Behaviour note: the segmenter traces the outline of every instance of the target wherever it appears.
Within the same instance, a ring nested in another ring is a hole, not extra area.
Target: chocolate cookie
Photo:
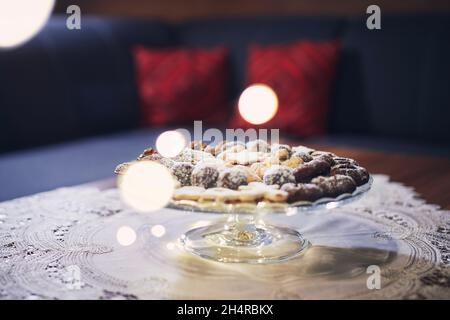
[[[355,182],[357,186],[363,185],[369,181],[369,175],[366,169],[362,167],[355,165],[339,164],[341,165],[337,165],[333,166],[330,172],[331,175],[343,175],[351,177]]]
[[[163,157],[156,162],[158,162],[166,167],[166,168],[171,169],[171,167],[175,164],[175,160],[174,162],[173,160],[168,158]]]
[[[335,176],[325,177],[322,176],[314,178],[311,182],[315,184],[321,188],[323,192],[325,197],[336,197],[341,194],[346,193],[352,193],[356,188],[356,183],[351,177],[343,175],[333,175]]]
[[[151,148],[148,148],[144,150],[143,153],[138,156],[137,160],[142,160],[147,157],[152,156],[157,157],[161,157],[161,155],[159,155],[155,149]]]
[[[314,150],[315,151],[311,152],[311,156],[313,156],[313,158],[319,157],[322,156],[326,156],[330,158],[336,157],[337,156],[333,153],[324,151]]]
[[[300,201],[308,201],[312,202],[322,197],[323,193],[322,189],[318,186],[314,184],[300,184],[296,185],[292,183],[287,183],[280,188],[288,193],[288,202],[290,203]]]
[[[309,153],[302,151],[294,151],[291,157],[297,157],[302,159],[304,163],[305,162],[308,162],[312,160],[313,160],[313,158]]]
[[[138,160],[140,161],[144,160],[151,161],[159,162],[163,157],[159,154],[157,153],[153,153],[155,154],[145,155],[143,154],[139,156]]]
[[[333,157],[333,165],[340,165],[344,167],[345,166],[359,166],[359,164],[354,160],[349,158],[341,157]]]
[[[288,167],[284,166],[274,165],[265,171],[263,178],[264,183],[267,185],[277,185],[282,186],[283,184],[290,183],[294,183],[295,181],[295,177],[294,177],[292,169]]]
[[[159,154],[158,153],[154,153],[155,154],[144,156],[138,161],[153,161],[161,164],[170,169],[175,162],[172,159],[163,157]]]
[[[331,167],[334,163],[332,154],[324,153],[323,154],[317,155],[313,155],[313,159],[316,159],[324,161]]]
[[[295,177],[297,183],[303,183],[310,182],[312,178],[322,174],[326,174],[329,172],[331,165],[331,160],[326,156],[320,156],[308,162],[307,162],[295,169],[293,173]]]
[[[209,188],[216,187],[219,174],[218,169],[214,166],[202,164],[200,165],[196,165],[193,169],[191,176],[191,184],[194,186],[200,186],[205,188]]]
[[[243,185],[247,185],[248,181],[247,173],[243,170],[238,168],[229,168],[222,170],[219,174],[219,176],[217,182],[217,186],[219,187],[237,190],[239,186]]]
[[[175,178],[180,182],[181,186],[186,186],[190,185],[191,181],[191,175],[194,167],[191,163],[187,162],[177,162],[173,164],[173,165],[170,169]]]
[[[124,174],[129,167],[134,163],[132,162],[124,162],[126,163],[122,163],[118,165],[117,165],[114,171],[115,174]]]
[[[316,150],[305,146],[299,145],[297,146],[293,146],[292,149],[293,152],[300,152],[304,153],[311,154]]]

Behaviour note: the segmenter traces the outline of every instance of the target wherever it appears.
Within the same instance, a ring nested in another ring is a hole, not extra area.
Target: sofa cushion
[[[133,49],[136,68],[136,73],[141,113],[141,123],[146,126],[165,126],[190,123],[196,120],[201,120],[207,123],[216,124],[223,123],[226,113],[228,77],[228,53],[226,48],[214,48],[203,49],[197,48],[157,49],[138,46]]]
[[[414,139],[426,139],[434,141],[450,141],[450,128],[448,121],[450,114],[450,91],[448,87],[450,80],[450,41],[450,16],[428,15],[382,16],[381,30],[368,30],[364,18],[351,20],[344,29],[342,36],[343,52],[338,72],[335,102],[330,124],[333,132],[354,134],[358,133],[371,134],[381,137],[392,137]]]
[[[36,37],[21,47],[0,52],[0,148],[1,152],[14,149],[56,142],[74,138],[126,129],[136,127],[138,122],[137,96],[131,54],[131,46],[137,44],[152,46],[169,46],[174,39],[172,29],[164,24],[152,21],[134,21],[83,16],[81,30],[67,30],[65,17],[54,17]]]
[[[275,91],[278,98],[278,110],[272,119],[259,126],[251,125],[242,118],[238,111],[235,115],[232,126],[236,128],[249,128],[253,127],[264,128],[277,128],[283,132],[303,137],[326,134],[328,114],[330,107],[330,98],[335,79],[336,67],[340,51],[339,41],[319,42],[303,41],[290,44],[265,46],[253,45],[250,49],[247,67],[248,77],[248,84],[266,84]],[[254,106],[258,111],[258,105]]]

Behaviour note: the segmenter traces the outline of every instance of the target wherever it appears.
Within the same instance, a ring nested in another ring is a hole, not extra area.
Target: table
[[[136,213],[122,203],[112,180],[70,188],[65,188],[16,200],[0,203],[0,299],[221,299],[333,299],[340,298],[385,299],[450,298],[450,211],[439,210],[437,206],[423,202],[410,187],[389,181],[389,176],[375,174],[373,189],[361,200],[329,212],[317,212],[290,216],[274,215],[269,218],[272,223],[296,227],[313,245],[303,256],[281,264],[265,265],[226,264],[204,260],[184,252],[176,242],[182,232],[193,226],[203,225],[220,218],[216,214],[190,213],[168,209],[145,215]],[[388,172],[397,180],[405,179],[418,187],[423,186],[424,177],[437,177],[439,169],[448,177],[448,160],[418,158],[356,150],[329,148],[338,154],[353,157],[374,172]],[[448,200],[444,195],[449,181],[437,180],[436,188],[425,188],[427,199],[434,199],[444,207],[448,207]],[[135,231],[136,238],[128,234],[124,242],[117,234],[123,226]],[[372,272],[378,272],[380,287],[368,280]],[[405,163],[420,167],[417,171],[409,170]],[[150,231],[157,225],[160,231],[156,236]],[[434,169],[429,171],[419,169],[428,164]]]

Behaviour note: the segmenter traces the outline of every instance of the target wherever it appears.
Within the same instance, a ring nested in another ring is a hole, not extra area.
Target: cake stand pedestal
[[[280,262],[297,256],[303,253],[310,245],[309,241],[303,238],[299,232],[290,228],[271,225],[252,215],[230,214],[229,218],[224,222],[220,222],[210,225],[191,229],[181,236],[180,240],[185,250],[204,258],[222,262],[229,262],[250,263],[254,264]]]
[[[228,215],[226,219],[206,226],[197,227],[189,230],[182,235],[179,240],[186,251],[201,257],[219,262],[234,263],[264,264],[282,262],[302,255],[312,244],[293,228],[268,224],[263,218],[268,214],[279,214],[294,215],[298,212],[307,211],[311,212],[321,210],[331,211],[335,208],[358,199],[370,189],[373,180],[371,176],[367,183],[359,187],[351,194],[343,194],[336,198],[323,198],[313,203],[289,206],[282,210],[271,211],[266,209],[262,210],[256,205],[253,213],[246,212],[244,213],[237,210],[229,209],[225,212],[216,211],[214,212]],[[188,208],[171,204],[170,208],[193,211],[209,211],[204,208]]]

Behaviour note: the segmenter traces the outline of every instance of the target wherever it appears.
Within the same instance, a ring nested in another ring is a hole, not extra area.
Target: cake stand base
[[[247,218],[243,218],[238,215],[231,215],[228,221],[215,223],[211,225],[191,229],[181,236],[180,241],[186,251],[204,258],[220,262],[262,264],[282,262],[300,255],[305,252],[310,245],[309,241],[303,238],[299,232],[293,229],[284,227],[280,227],[267,224],[261,220],[256,221],[253,217]]]

